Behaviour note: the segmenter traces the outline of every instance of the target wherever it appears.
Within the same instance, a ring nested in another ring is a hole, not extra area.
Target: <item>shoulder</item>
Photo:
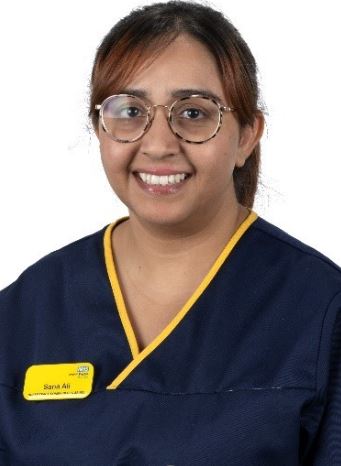
[[[264,238],[265,238],[275,246],[276,245],[287,252],[298,253],[302,255],[308,256],[316,258],[320,262],[324,262],[341,273],[341,267],[338,265],[325,255],[308,244],[295,237],[288,232],[259,216],[258,216],[253,225],[254,228],[260,232]]]
[[[284,267],[290,268],[292,274],[311,274],[311,278],[314,279],[314,273],[316,274],[315,279],[321,279],[322,275],[325,279],[329,278],[339,284],[341,292],[341,267],[328,257],[318,250],[270,222],[260,216],[259,215],[252,225],[252,238],[255,243],[255,257],[261,258],[271,264],[274,269]]]
[[[106,226],[95,232],[73,241],[47,254],[23,270],[16,280],[0,291],[0,312],[5,302],[19,295],[24,294],[26,297],[38,290],[42,292],[44,287],[48,285],[56,287],[76,273],[81,273],[83,265],[90,266],[100,256],[98,254],[103,247],[102,243],[103,241],[104,232],[108,225]]]

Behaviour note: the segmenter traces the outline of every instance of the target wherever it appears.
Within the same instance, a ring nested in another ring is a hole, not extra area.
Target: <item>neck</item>
[[[239,226],[249,215],[249,210],[238,203],[234,203],[226,210],[226,205],[206,217],[201,216],[198,220],[190,225],[188,223],[171,228],[167,225],[151,225],[146,222],[141,222],[138,217],[130,213],[130,219],[120,225],[116,230],[116,243],[123,247],[129,257],[129,264],[134,269],[154,277],[171,273],[179,269],[179,263],[182,270],[188,270],[189,274],[193,268],[209,262],[216,258]]]

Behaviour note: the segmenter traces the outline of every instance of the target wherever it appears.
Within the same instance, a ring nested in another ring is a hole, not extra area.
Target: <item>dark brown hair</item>
[[[164,3],[156,3],[133,9],[130,14],[121,19],[105,36],[97,50],[92,71],[90,85],[90,99],[89,114],[93,127],[97,130],[99,116],[94,106],[100,103],[108,96],[119,91],[137,71],[148,65],[181,33],[187,33],[205,45],[215,58],[220,71],[228,105],[237,108],[234,113],[241,128],[247,125],[252,125],[257,115],[263,111],[258,107],[259,91],[256,62],[248,46],[238,31],[222,13],[206,5],[186,1],[177,0]],[[260,143],[258,143],[242,167],[235,167],[233,175],[235,189],[238,202],[252,209],[258,185],[260,166]]]

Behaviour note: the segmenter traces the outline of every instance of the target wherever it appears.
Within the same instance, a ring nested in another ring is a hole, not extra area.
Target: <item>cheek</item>
[[[129,155],[126,150],[119,149],[103,144],[100,148],[102,164],[109,184],[114,192],[124,204],[126,201],[126,194],[129,182],[129,174],[128,167]]]
[[[206,177],[214,177],[211,179],[222,180],[226,180],[231,176],[235,166],[235,152],[234,145],[230,141],[226,141],[213,145],[208,151],[207,149],[197,153],[196,156],[198,172],[200,172]]]
[[[117,146],[118,143],[105,141],[100,143],[100,149],[102,164],[106,173],[108,178],[111,179],[114,177],[122,176],[126,176],[128,172],[127,169],[131,158],[129,148],[122,145]]]
[[[126,195],[128,182],[127,179],[127,170],[122,158],[112,150],[110,151],[104,150],[101,147],[101,158],[104,171],[110,186],[112,190],[121,201],[125,204],[126,202]]]

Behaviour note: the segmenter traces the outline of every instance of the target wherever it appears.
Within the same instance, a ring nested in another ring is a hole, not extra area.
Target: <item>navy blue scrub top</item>
[[[117,466],[341,466],[341,268],[326,257],[251,211],[249,215],[232,236],[197,289],[163,331],[141,352],[134,333],[116,271],[111,241],[112,228],[129,217],[123,217],[96,232],[52,252],[29,267],[11,284],[0,292],[0,464],[14,466]],[[28,368],[52,364],[52,371],[60,364],[90,362],[95,369],[90,395],[80,399],[25,399],[23,392]]]

